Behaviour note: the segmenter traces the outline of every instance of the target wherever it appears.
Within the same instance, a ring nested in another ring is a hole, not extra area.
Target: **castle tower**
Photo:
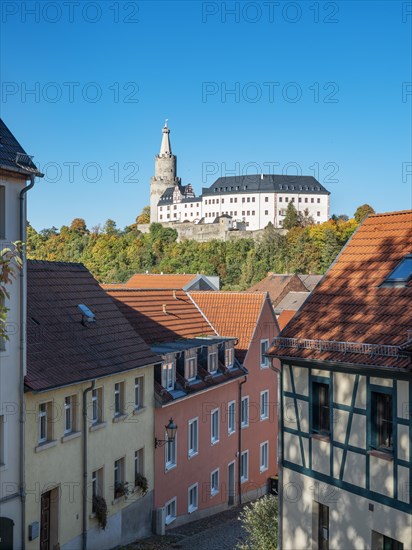
[[[150,186],[150,219],[151,223],[158,221],[158,203],[160,198],[167,189],[181,183],[180,182],[180,178],[176,177],[177,158],[172,153],[170,141],[170,129],[168,128],[167,119],[162,130],[162,140],[159,154],[155,156],[155,175],[151,177]]]

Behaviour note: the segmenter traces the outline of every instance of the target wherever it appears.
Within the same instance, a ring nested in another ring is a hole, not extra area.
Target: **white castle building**
[[[317,224],[329,220],[330,194],[313,176],[257,174],[222,177],[218,178],[209,188],[203,188],[201,196],[196,196],[191,184],[184,186],[176,175],[177,158],[172,153],[170,141],[170,130],[166,123],[164,127],[160,152],[155,158],[155,175],[151,179],[150,211],[151,221],[163,223],[172,222],[203,224],[217,223],[221,216],[231,218],[233,222],[238,222],[249,230],[257,230],[265,228],[270,221],[276,228],[281,228],[288,204],[293,202],[298,212],[306,212]]]

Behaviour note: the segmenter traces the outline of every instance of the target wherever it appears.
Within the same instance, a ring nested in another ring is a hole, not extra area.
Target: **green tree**
[[[4,304],[5,300],[10,298],[7,288],[16,277],[18,268],[20,270],[22,266],[21,253],[22,242],[17,242],[12,244],[12,246],[0,250],[0,340],[8,340],[9,338],[7,334],[6,327],[7,313],[9,310]]]
[[[150,223],[150,206],[144,206],[141,213],[136,219],[136,223],[139,224],[146,224]]]
[[[356,211],[354,215],[354,217],[357,223],[361,223],[364,218],[370,215],[371,215],[375,214],[375,210],[368,204],[364,204],[360,206],[359,206]]]
[[[267,495],[246,506],[240,514],[239,519],[242,523],[242,527],[246,532],[246,540],[238,544],[236,548],[239,550],[277,550],[278,526],[278,502],[276,497],[272,495]]]
[[[287,208],[285,217],[283,221],[283,228],[287,229],[288,230],[299,226],[300,224],[299,216],[297,211],[293,203],[291,202],[290,201]]]

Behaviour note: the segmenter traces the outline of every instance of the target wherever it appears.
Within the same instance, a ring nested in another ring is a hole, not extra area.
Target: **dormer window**
[[[382,286],[404,286],[411,280],[412,276],[412,254],[407,254],[385,280]]]
[[[212,349],[214,350],[209,352],[208,357],[208,371],[212,374],[217,372],[218,368],[218,356],[217,352],[213,347]]]
[[[175,365],[174,361],[169,359],[162,364],[162,385],[166,390],[170,391],[174,389],[175,377]]]
[[[186,351],[185,356],[185,377],[188,381],[192,381],[196,379],[197,375],[197,353],[196,349]]]
[[[232,368],[234,363],[234,348],[232,347],[227,347],[225,350],[225,367],[228,368]]]

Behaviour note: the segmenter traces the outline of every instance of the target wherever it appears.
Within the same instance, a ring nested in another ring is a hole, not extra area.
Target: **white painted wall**
[[[0,464],[0,498],[15,494],[19,489],[19,472],[20,452],[19,433],[20,429],[19,418],[19,402],[20,330],[23,325],[20,315],[20,283],[19,276],[8,288],[10,298],[5,305],[9,308],[7,324],[9,339],[5,344],[5,350],[0,352],[0,412],[3,416],[4,448],[4,455],[3,464]],[[0,185],[5,186],[5,240],[0,242],[0,249],[20,239],[20,216],[19,195],[25,184],[25,179],[8,177],[3,175],[0,178]],[[21,544],[21,516],[20,497],[4,502],[0,502],[1,516],[11,518],[15,522],[14,529],[14,542],[17,549]]]

